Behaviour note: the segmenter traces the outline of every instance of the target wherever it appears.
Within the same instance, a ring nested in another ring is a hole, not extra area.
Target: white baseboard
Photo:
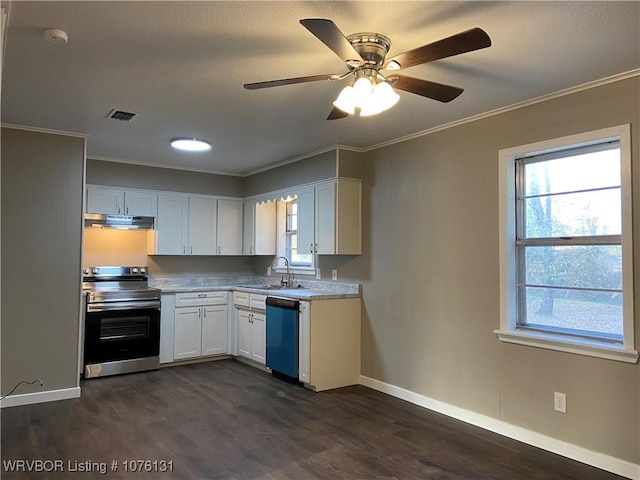
[[[373,389],[445,415],[545,450],[633,480],[640,480],[640,465],[562,441],[530,430],[437,400],[425,396],[384,382],[360,375],[360,384]]]
[[[81,389],[80,387],[74,387],[63,389],[13,395],[5,398],[0,401],[0,408],[2,408],[40,403],[76,398],[80,397]]]

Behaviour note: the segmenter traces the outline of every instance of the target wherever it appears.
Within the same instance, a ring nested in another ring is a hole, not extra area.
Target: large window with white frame
[[[500,218],[501,274],[501,326],[497,332],[500,340],[632,362],[638,358],[634,343],[632,267],[631,194],[631,162],[629,126],[625,125],[500,151],[501,214]]]

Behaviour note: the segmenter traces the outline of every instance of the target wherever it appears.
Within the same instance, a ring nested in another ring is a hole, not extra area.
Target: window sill
[[[305,275],[309,276],[316,275],[316,268],[312,267],[290,267],[290,273],[296,275]],[[287,275],[287,269],[279,267],[272,269],[272,275]]]
[[[630,363],[637,363],[639,356],[638,351],[625,348],[608,343],[592,340],[572,339],[557,335],[528,332],[505,330],[495,330],[499,340],[504,342],[537,347],[542,348],[576,354],[612,360]]]

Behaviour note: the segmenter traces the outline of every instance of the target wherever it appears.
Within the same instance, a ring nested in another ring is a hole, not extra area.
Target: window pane
[[[525,176],[526,180],[525,195],[534,195],[567,192],[619,186],[621,182],[620,159],[620,148],[572,156],[546,161],[525,163]]]
[[[568,236],[617,235],[621,234],[621,197],[620,188],[615,188],[611,190],[605,190],[528,198],[525,204],[525,238],[536,238]]]
[[[622,305],[622,294],[613,294],[606,292],[582,291],[529,287],[522,287],[520,291],[525,297],[526,307],[525,318],[520,318],[518,323],[523,326],[536,327],[550,327],[580,331],[587,331],[615,336],[621,340],[623,334]]]
[[[527,246],[525,252],[525,269],[524,282],[528,285],[541,285],[586,288],[622,290],[622,250],[620,245],[581,245],[579,246]]]

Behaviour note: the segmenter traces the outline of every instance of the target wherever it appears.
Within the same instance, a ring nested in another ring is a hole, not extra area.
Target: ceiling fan
[[[348,70],[345,74],[324,74],[244,84],[244,88],[252,90],[292,84],[329,80],[341,80],[353,75],[354,81],[344,88],[334,103],[334,108],[326,119],[330,120],[342,118],[357,113],[361,116],[373,115],[392,107],[399,98],[394,88],[443,102],[449,102],[457,97],[464,91],[460,88],[397,74],[397,71],[436,60],[484,48],[491,46],[491,38],[481,28],[474,28],[443,39],[394,56],[388,59],[386,57],[391,45],[389,38],[377,33],[359,33],[346,37],[332,21],[327,19],[303,19],[299,22],[344,61]]]

